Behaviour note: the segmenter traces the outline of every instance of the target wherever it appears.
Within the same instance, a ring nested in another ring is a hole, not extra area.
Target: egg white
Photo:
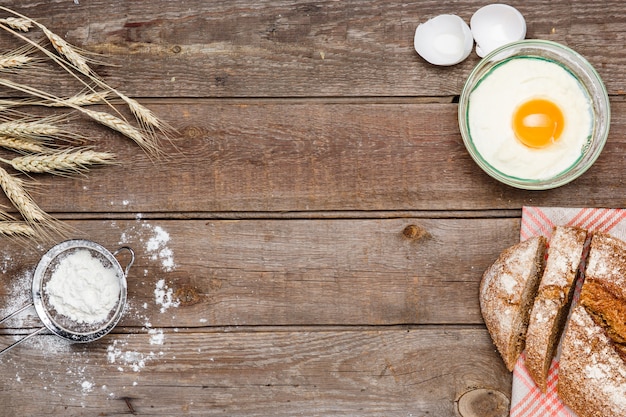
[[[476,150],[487,163],[505,175],[521,179],[536,180],[551,178],[568,169],[581,157],[591,137],[593,125],[591,100],[584,88],[572,74],[560,65],[551,61],[529,57],[519,57],[505,62],[496,67],[481,81],[470,95],[467,118],[470,132]],[[544,148],[531,148],[524,145],[516,138],[512,125],[513,114],[519,105],[533,98],[541,98],[551,101],[559,107],[564,116],[564,128],[558,141]]]

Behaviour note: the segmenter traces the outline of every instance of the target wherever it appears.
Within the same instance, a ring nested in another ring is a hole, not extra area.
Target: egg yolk
[[[512,125],[515,135],[520,142],[529,147],[534,148],[543,148],[557,141],[561,135],[564,125],[564,118],[561,110],[556,104],[548,100],[535,98],[522,103],[514,112]]]

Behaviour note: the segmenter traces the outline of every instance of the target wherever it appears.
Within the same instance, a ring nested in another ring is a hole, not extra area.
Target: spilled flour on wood
[[[168,284],[167,274],[175,270],[177,266],[174,257],[174,251],[170,248],[171,236],[163,226],[154,226],[137,215],[136,221],[120,233],[119,246],[129,246],[151,266],[142,272],[130,269],[128,301],[122,320],[126,317],[131,322],[142,323],[142,334],[111,334],[99,341],[87,344],[72,344],[47,332],[30,339],[18,348],[36,351],[48,360],[57,362],[58,366],[42,369],[41,363],[31,363],[16,351],[0,357],[0,365],[4,375],[18,384],[35,381],[47,394],[60,397],[65,405],[87,407],[89,396],[105,396],[108,400],[128,395],[128,391],[141,384],[142,379],[140,373],[152,362],[167,358],[166,332],[162,329],[154,328],[147,313],[172,315],[172,310],[180,305],[173,290]],[[16,273],[11,270],[12,260],[0,258],[0,272],[13,274],[6,289],[7,299],[0,307],[0,318],[31,302],[31,289],[33,268]],[[3,324],[9,328],[20,329],[31,329],[41,324],[33,307]],[[107,367],[129,375],[123,379],[129,379],[128,386],[119,386],[112,388],[114,381],[101,379],[108,373],[100,371]],[[143,285],[148,287],[148,299],[139,299],[131,290]],[[3,341],[22,338],[26,330],[20,335],[5,337]],[[116,228],[116,222],[112,222],[111,227]]]

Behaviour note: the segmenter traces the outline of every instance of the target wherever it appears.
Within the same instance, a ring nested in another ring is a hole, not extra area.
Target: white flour
[[[77,322],[90,324],[104,321],[119,299],[120,289],[119,278],[115,269],[106,267],[85,248],[74,252],[62,259],[45,287],[51,304],[58,313],[68,317]]]
[[[175,296],[172,288],[169,288],[165,283],[165,279],[160,279],[156,284],[154,292],[155,298],[155,303],[161,306],[160,311],[163,314],[169,307],[179,307],[180,302]]]
[[[24,384],[26,380],[37,380],[36,385],[50,396],[63,396],[66,403],[75,406],[87,406],[90,397],[111,399],[132,394],[132,389],[150,379],[150,373],[145,378],[141,373],[154,362],[172,360],[168,333],[161,328],[152,328],[151,319],[157,319],[159,313],[169,315],[180,304],[166,274],[178,268],[171,248],[172,240],[167,230],[160,226],[153,225],[142,219],[143,215],[137,214],[136,223],[122,230],[119,244],[141,248],[152,267],[144,270],[142,278],[140,271],[134,275],[133,285],[146,286],[147,298],[138,298],[131,290],[124,314],[132,321],[141,323],[144,334],[113,334],[104,339],[105,350],[93,349],[90,345],[72,344],[53,335],[40,335],[30,340],[20,349],[31,349],[64,364],[50,369],[35,369],[18,354],[0,356],[0,368],[16,384]],[[1,297],[0,312],[8,314],[29,303],[33,269],[21,271],[11,279],[6,296]],[[14,328],[31,327],[39,319],[32,308],[10,320],[9,325]],[[131,373],[120,380],[132,379],[132,386],[111,383],[107,378],[107,385],[102,385],[105,381],[101,372],[102,367],[108,367],[121,373]],[[0,273],[5,273],[12,264],[10,259],[3,259],[0,253]],[[117,227],[113,221],[112,227]],[[199,321],[206,322],[206,318]]]

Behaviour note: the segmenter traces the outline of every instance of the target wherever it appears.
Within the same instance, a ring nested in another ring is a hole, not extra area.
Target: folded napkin
[[[542,235],[549,239],[552,233],[552,227],[559,225],[564,225],[580,227],[592,231],[604,232],[626,241],[626,209],[588,208],[529,207],[523,207],[520,235],[521,242],[533,236]],[[557,384],[559,360],[559,350],[556,357],[553,361],[548,376],[547,392],[543,393],[534,383],[524,364],[525,358],[525,352],[520,355],[513,372],[513,378],[510,417],[577,417],[557,396]],[[574,302],[580,289],[576,289]]]

